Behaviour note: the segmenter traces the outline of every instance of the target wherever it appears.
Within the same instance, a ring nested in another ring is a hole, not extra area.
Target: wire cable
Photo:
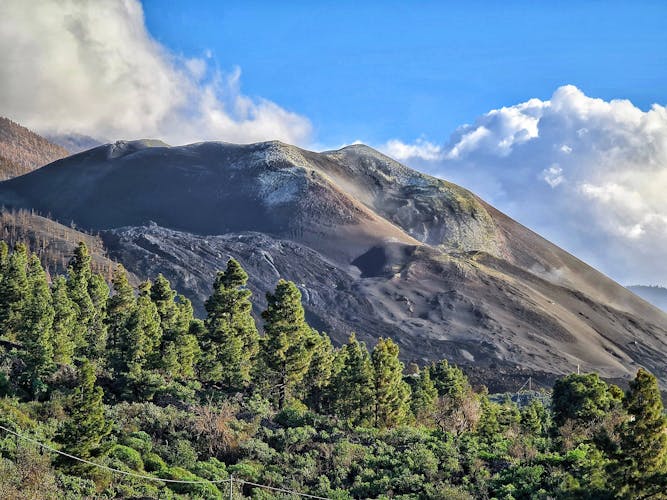
[[[230,479],[218,480],[201,480],[197,481],[189,480],[179,480],[160,478],[152,476],[143,475],[117,469],[101,464],[84,459],[56,449],[48,445],[42,443],[32,438],[20,434],[0,425],[0,428],[8,433],[37,445],[43,448],[69,458],[81,462],[107,470],[119,474],[148,480],[172,483],[189,484],[198,484],[223,483],[230,482]]]
[[[279,492],[297,495],[303,497],[324,500],[329,500],[328,498],[299,492],[287,489],[274,487],[240,479],[231,477],[223,480],[178,480],[161,478],[134,473],[113,468],[108,466],[84,459],[62,451],[40,442],[35,439],[20,434],[4,426],[0,425],[0,429],[21,439],[25,440],[45,449],[77,461],[84,463],[119,474],[132,477],[154,481],[170,483],[189,484],[213,484],[230,483],[230,487],[235,482],[274,491]]]
[[[304,497],[325,500],[330,500],[326,497],[319,496],[302,493],[286,489],[268,486],[244,480],[238,479],[234,479],[234,481],[252,486],[258,487],[279,492],[294,494]]]

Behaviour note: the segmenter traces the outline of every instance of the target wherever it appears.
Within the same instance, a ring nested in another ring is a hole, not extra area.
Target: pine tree
[[[77,316],[76,306],[69,296],[67,290],[67,284],[64,277],[60,276],[54,280],[52,287],[52,299],[54,312],[53,327],[52,332],[54,355],[54,361],[58,364],[63,364],[68,365],[72,364],[75,347],[75,343],[73,337]]]
[[[480,399],[480,408],[481,412],[477,430],[478,435],[485,441],[490,442],[495,442],[501,435],[501,426],[498,418],[501,411],[501,405],[491,401],[485,396]],[[449,426],[446,422],[449,416],[453,413],[451,407],[445,408],[445,417],[441,429],[446,431]]]
[[[208,333],[205,324],[203,320],[197,318],[193,318],[190,323],[189,333],[195,337],[199,343],[204,343],[205,340]]]
[[[330,338],[324,333],[321,334],[313,330],[311,334],[311,346],[312,356],[309,368],[304,378],[305,398],[310,408],[321,412],[329,383],[331,378],[334,358],[334,350]]]
[[[170,341],[168,341],[163,344],[162,351],[162,355],[161,368],[168,378],[178,378],[182,368],[179,358],[179,353],[176,344]]]
[[[5,274],[8,268],[9,260],[9,246],[3,239],[0,243],[0,282]]]
[[[79,371],[79,383],[70,400],[67,408],[69,415],[59,435],[60,440],[66,452],[86,459],[91,457],[98,448],[101,442],[111,431],[111,423],[105,419],[102,388],[96,385],[95,369],[93,364],[85,359]]]
[[[278,407],[282,409],[292,396],[307,372],[310,364],[312,353],[308,347],[308,341],[312,331],[305,319],[305,313],[301,303],[301,293],[293,282],[280,280],[274,293],[267,293],[267,308],[262,314],[265,334],[261,343],[261,353],[264,375],[272,391],[276,390],[278,397]]]
[[[430,370],[425,368],[409,378],[411,389],[411,395],[410,402],[411,410],[416,419],[421,422],[428,421],[434,410],[438,396],[437,390],[430,376]]]
[[[45,273],[37,256],[33,254],[30,259],[27,275],[27,284],[29,292],[18,324],[17,339],[21,344],[24,351],[23,358],[26,364],[24,375],[33,396],[37,397],[47,390],[45,380],[54,368],[54,358],[52,338],[52,328],[54,316],[51,294],[47,281]]]
[[[119,265],[114,272],[112,281],[113,289],[113,295],[108,299],[107,314],[108,340],[108,358],[110,366],[118,373],[127,371],[127,364],[128,354],[125,350],[130,336],[129,329],[129,321],[136,307],[136,300],[134,296],[134,292],[127,278],[127,275],[123,267]]]
[[[194,319],[194,312],[190,300],[172,290],[170,283],[161,273],[150,288],[150,296],[159,316],[160,328],[162,332],[161,343],[159,350],[161,354],[160,368],[168,378],[183,379],[189,379],[195,377],[195,368],[200,356],[199,342],[195,336],[190,333],[191,324]]]
[[[449,364],[447,360],[443,360],[438,363],[432,364],[429,369],[430,373],[430,377],[435,386],[439,396],[445,397],[454,400],[461,400],[469,391],[469,384],[467,378],[461,369],[456,366]]]
[[[150,288],[150,293],[151,299],[156,306],[159,314],[161,327],[165,340],[172,341],[178,336],[178,331],[183,329],[179,321],[180,312],[177,303],[175,302],[176,292],[172,289],[168,280],[161,274],[159,274]],[[185,326],[186,331],[188,326]]]
[[[194,339],[193,347],[196,342],[196,346],[193,358],[194,362],[192,366],[182,366],[184,373],[193,373],[198,380],[206,380],[206,377],[203,375],[202,362],[204,358],[203,347],[205,345],[206,337],[208,333],[204,321],[196,318],[190,321],[189,335]]]
[[[205,343],[206,361],[205,365],[206,377],[212,381],[218,381],[228,388],[240,389],[248,385],[251,377],[252,364],[258,350],[258,335],[256,326],[251,314],[252,306],[250,301],[251,293],[246,287],[248,276],[235,259],[229,259],[225,272],[219,272],[213,285],[213,293],[205,305],[207,313],[206,325],[208,332]]]
[[[132,319],[136,322],[136,326],[139,330],[143,338],[142,341],[144,345],[144,355],[148,363],[152,367],[158,367],[160,356],[160,348],[162,340],[163,331],[161,327],[160,315],[157,306],[151,299],[151,282],[147,281],[139,285],[139,294],[137,298],[136,307]]]
[[[176,326],[176,331],[191,334],[192,323],[195,319],[193,306],[190,300],[180,293],[176,297],[176,303],[178,311]]]
[[[332,376],[330,387],[331,398],[331,406],[335,414],[355,425],[366,425],[371,423],[373,414],[374,400],[373,369],[370,356],[364,343],[359,343],[353,333],[348,339],[348,343],[337,352],[333,363]]]
[[[528,405],[521,409],[521,427],[526,434],[538,437],[541,436],[546,429],[549,421],[548,412],[541,401],[537,398],[532,400]]]
[[[88,288],[89,295],[92,301],[94,314],[89,323],[86,341],[86,346],[83,354],[90,359],[97,360],[102,359],[105,355],[107,339],[107,326],[106,322],[107,308],[107,302],[109,299],[110,290],[103,276],[99,274],[92,274]]]
[[[560,427],[568,420],[577,425],[589,425],[593,423],[598,423],[609,413],[611,409],[620,404],[619,395],[604,381],[595,373],[588,374],[571,374],[556,381],[553,388],[552,405],[555,424]]]
[[[666,463],[667,453],[667,419],[664,414],[664,409],[657,380],[652,374],[643,369],[639,369],[635,378],[631,383],[623,403],[629,417],[621,429],[621,457],[619,463],[620,474],[613,475],[623,483],[618,485],[619,493],[628,498],[647,498],[663,491],[661,484],[667,471]]]
[[[201,358],[200,338],[198,334],[198,329],[202,321],[194,319],[194,311],[191,301],[182,295],[177,295],[177,302],[178,311],[177,324],[177,330],[179,334],[177,341],[180,370],[179,374],[180,378],[185,380],[196,378],[196,367]]]
[[[177,352],[179,368],[179,376],[182,380],[186,380],[195,378],[196,374],[195,368],[201,356],[201,349],[196,336],[191,334],[182,335],[177,347]]]
[[[374,395],[374,423],[376,427],[392,427],[404,422],[409,414],[409,388],[402,378],[403,365],[399,360],[399,347],[390,339],[379,338],[371,356],[373,367]]]
[[[17,329],[21,319],[27,298],[29,294],[27,275],[27,266],[28,258],[26,246],[22,244],[17,244],[7,262],[5,272],[2,280],[0,283],[0,330],[5,337],[11,340],[16,339]]]
[[[109,295],[109,289],[103,277],[97,274],[93,274],[91,266],[91,257],[87,247],[84,242],[80,242],[76,248],[72,257],[69,262],[68,267],[67,287],[69,296],[75,305],[77,314],[76,327],[73,336],[76,346],[76,354],[94,359],[98,359],[103,356],[106,343],[106,334],[105,313],[106,305]]]
[[[68,293],[71,299],[76,306],[77,318],[73,337],[76,345],[77,351],[83,351],[88,343],[88,330],[92,322],[95,313],[94,309],[94,305],[88,291],[89,284],[92,276],[90,264],[91,260],[86,244],[81,241],[76,248],[74,254],[70,260],[68,266],[68,272],[67,285]]]
[[[128,317],[117,347],[116,369],[120,376],[121,390],[123,398],[138,399],[151,399],[155,391],[163,382],[160,376],[150,370],[162,363],[159,350],[161,339],[161,332],[157,308],[150,298],[150,283],[143,283],[140,288],[140,292]]]

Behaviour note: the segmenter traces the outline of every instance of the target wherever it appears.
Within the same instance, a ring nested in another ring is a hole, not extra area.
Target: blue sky
[[[626,98],[644,110],[654,102],[667,103],[667,2],[530,2],[526,1],[482,2],[300,2],[264,2],[149,0],[143,2],[148,31],[166,47],[187,57],[197,57],[210,50],[223,72],[237,66],[241,68],[244,94],[264,97],[311,119],[318,143],[333,145],[358,139],[377,144],[390,138],[444,140],[460,125],[489,110],[535,98],[547,99],[560,85],[573,84],[589,95],[605,99]]]
[[[0,0],[0,114],[42,133],[81,133],[109,142],[120,139],[157,138],[174,145],[210,140],[246,143],[276,139],[318,151],[361,140],[407,165],[464,186],[504,212],[620,282],[667,285],[667,103],[667,1],[646,1],[362,2],[260,2],[160,0],[80,0],[75,2]]]

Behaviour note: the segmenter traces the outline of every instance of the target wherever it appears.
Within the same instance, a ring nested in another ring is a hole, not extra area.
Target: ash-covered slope
[[[401,344],[404,358],[422,360],[445,357],[478,368],[488,379],[521,368],[550,377],[580,368],[597,370],[609,378],[628,377],[639,364],[649,367],[667,383],[667,316],[611,280],[519,224],[460,187],[414,171],[363,145],[318,154],[276,142],[240,146],[223,143],[203,143],[175,148],[147,140],[106,145],[59,161],[27,176],[0,183],[0,203],[18,208],[31,208],[90,230],[100,230],[110,253],[140,277],[163,272],[200,307],[216,271],[233,255],[248,269],[258,309],[263,306],[263,296],[281,276],[299,283],[311,322],[341,343],[352,330],[369,341],[382,335],[393,337]]]
[[[339,261],[348,263],[374,243],[390,239],[409,244],[419,243],[358,201],[346,195],[317,169],[311,168],[299,149],[275,142],[243,146],[212,142],[173,148],[157,141],[132,141],[103,146],[73,156],[24,177],[11,180],[1,186],[0,198],[9,206],[34,208],[63,222],[74,221],[86,229],[100,230],[155,222],[161,226],[199,235],[254,231],[296,240],[324,249]]]

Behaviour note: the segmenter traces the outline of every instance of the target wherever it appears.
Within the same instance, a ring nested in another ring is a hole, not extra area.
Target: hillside
[[[49,275],[66,274],[68,263],[78,243],[85,242],[91,254],[91,267],[93,272],[102,274],[106,278],[110,280],[117,263],[109,258],[101,238],[58,223],[50,219],[25,210],[12,211],[4,209],[0,211],[0,233],[2,238],[12,249],[16,243],[24,243],[30,251],[35,253],[39,256],[43,266]],[[136,285],[139,281],[135,275],[131,274],[129,279]]]
[[[232,255],[249,271],[256,310],[264,306],[264,295],[281,276],[299,283],[310,322],[341,344],[352,330],[371,345],[380,336],[392,336],[401,347],[404,358],[423,362],[444,357],[470,367],[487,380],[518,372],[540,373],[543,381],[577,369],[598,371],[607,378],[627,378],[642,364],[667,381],[667,368],[663,354],[667,349],[667,316],[624,288],[456,185],[414,171],[363,145],[318,154],[276,142],[245,145],[206,142],[174,148],[153,140],[108,144],[56,162],[31,174],[0,183],[0,202],[10,207],[35,209],[60,221],[100,233],[110,255],[142,278],[162,272],[201,309],[213,276]]]
[[[55,144],[6,118],[0,116],[0,181],[22,175],[70,154],[65,148]]]

